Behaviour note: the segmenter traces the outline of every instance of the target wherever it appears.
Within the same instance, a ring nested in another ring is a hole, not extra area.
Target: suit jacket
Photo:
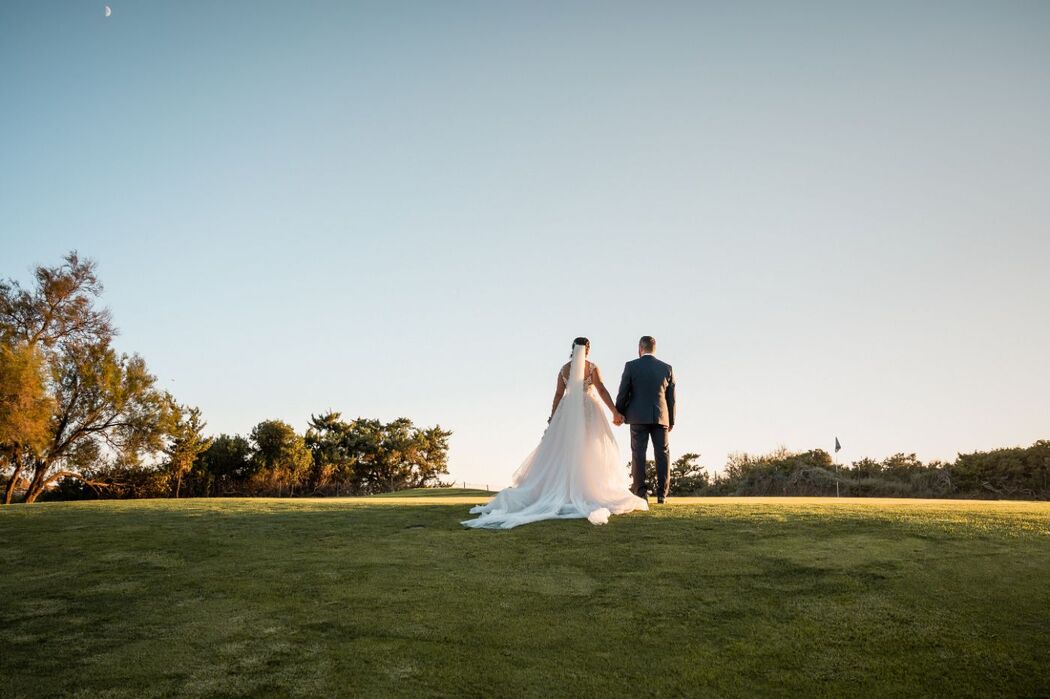
[[[625,416],[625,421],[629,424],[656,424],[672,427],[675,422],[675,384],[672,367],[650,355],[644,355],[639,358],[626,363],[615,403],[617,410]]]

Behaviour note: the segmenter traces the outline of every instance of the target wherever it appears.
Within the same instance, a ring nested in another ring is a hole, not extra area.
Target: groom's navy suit
[[[638,359],[626,362],[615,405],[618,411],[623,414],[631,430],[633,490],[638,496],[645,497],[647,488],[645,471],[648,442],[652,438],[657,474],[657,494],[661,499],[667,496],[669,485],[668,473],[669,468],[668,432],[675,422],[675,384],[672,367],[647,353]]]

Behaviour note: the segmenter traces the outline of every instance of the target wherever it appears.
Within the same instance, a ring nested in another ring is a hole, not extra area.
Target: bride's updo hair
[[[584,337],[578,337],[574,339],[572,345],[572,349],[569,356],[574,350],[575,346],[580,345],[585,346],[589,352],[590,342],[588,338]]]

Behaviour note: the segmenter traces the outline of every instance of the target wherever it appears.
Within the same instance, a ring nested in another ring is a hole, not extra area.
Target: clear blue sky
[[[245,432],[264,418],[283,418],[302,430],[310,413],[336,408],[348,416],[398,417],[452,428],[452,474],[460,479],[504,485],[544,428],[557,371],[577,334],[592,338],[594,358],[614,384],[641,334],[652,334],[679,377],[680,415],[671,455],[698,450],[709,467],[721,467],[728,452],[829,447],[838,434],[848,459],[912,451],[926,459],[1050,438],[1050,2],[301,2],[111,1],[113,17],[103,18],[104,1],[0,3],[0,276],[26,279],[33,263],[56,263],[69,248],[98,259],[124,350],[139,352],[181,401],[201,406],[212,431]]]

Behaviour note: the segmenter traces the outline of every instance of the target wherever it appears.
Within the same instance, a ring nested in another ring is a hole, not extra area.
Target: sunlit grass
[[[492,491],[477,489],[449,487],[451,488],[423,488],[406,490],[369,496],[370,499],[398,500],[426,498],[430,499],[441,498],[452,504],[466,498],[472,502],[484,501],[494,494]]]
[[[779,694],[852,695],[1034,696],[1050,694],[1050,507],[1047,503],[825,499],[682,499],[596,527],[582,520],[537,523],[506,532],[464,530],[457,524],[486,493],[412,492],[371,498],[145,501],[53,503],[0,508],[0,694],[13,696],[320,695],[734,695]]]

